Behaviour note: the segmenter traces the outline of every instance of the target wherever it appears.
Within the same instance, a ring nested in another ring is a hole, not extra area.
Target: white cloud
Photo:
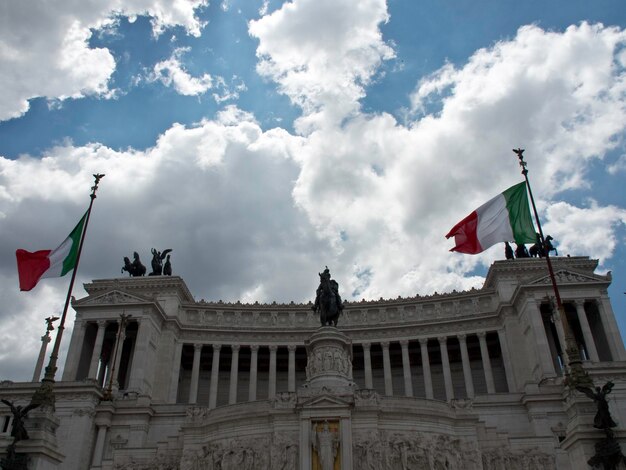
[[[610,205],[603,207],[599,206],[596,201],[590,199],[588,207],[580,208],[564,202],[557,202],[547,207],[546,214],[547,219],[544,230],[545,234],[552,233],[559,233],[561,237],[556,240],[560,256],[573,255],[584,255],[591,253],[600,260],[601,264],[611,257],[618,243],[623,243],[623,240],[617,240],[616,230],[626,225],[626,209]]]
[[[203,94],[214,86],[212,76],[206,73],[199,77],[192,77],[181,63],[181,58],[190,48],[176,48],[169,59],[156,63],[153,69],[153,74],[149,75],[148,81],[161,81],[165,86],[169,86],[173,85],[174,89],[179,93],[186,96],[194,96]]]
[[[252,36],[259,39],[257,54],[260,60],[257,67],[258,72],[278,83],[280,91],[288,96],[292,102],[302,107],[305,116],[298,121],[297,126],[301,133],[308,133],[322,125],[335,125],[343,119],[358,110],[358,100],[364,96],[364,88],[382,61],[394,57],[394,52],[383,40],[378,25],[388,20],[385,2],[381,0],[365,0],[358,2],[346,0],[299,0],[286,3],[278,10],[255,21],[250,22],[249,31]]]
[[[115,69],[115,60],[108,49],[89,47],[88,42],[93,32],[102,29],[110,33],[115,26],[115,15],[147,15],[151,17],[154,32],[157,36],[166,28],[177,25],[183,26],[190,35],[199,36],[203,25],[195,16],[195,10],[207,4],[207,0],[132,0],[126,1],[116,0],[75,2],[63,1],[53,3],[42,0],[34,0],[27,2],[8,2],[2,6],[3,27],[0,31],[0,86],[3,92],[0,98],[0,121],[18,117],[27,112],[29,108],[28,100],[37,97],[45,97],[52,100],[63,100],[69,98],[79,98],[90,95],[107,96],[110,78]]]

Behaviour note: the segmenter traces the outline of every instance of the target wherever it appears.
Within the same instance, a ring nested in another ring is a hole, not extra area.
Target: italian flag
[[[42,250],[34,252],[29,252],[19,248],[16,253],[20,290],[24,291],[28,291],[35,287],[40,279],[45,278],[63,276],[76,267],[78,257],[80,240],[84,227],[87,214],[86,212],[79,222],[66,239],[55,250]]]
[[[525,183],[523,182],[513,186],[481,206],[453,227],[446,236],[446,238],[455,237],[455,247],[450,250],[469,254],[477,254],[497,243],[514,241],[519,244],[536,243],[536,233],[532,222]]]

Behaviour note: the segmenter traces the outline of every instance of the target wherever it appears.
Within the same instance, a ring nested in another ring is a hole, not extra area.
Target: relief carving
[[[416,433],[384,432],[372,432],[361,435],[355,435],[355,444],[353,448],[353,455],[355,468],[370,470],[444,469],[474,470],[482,469],[479,463],[479,453],[474,443],[444,435]]]
[[[484,470],[547,470],[556,469],[556,465],[554,456],[539,452],[537,449],[530,449],[523,453],[513,453],[509,450],[501,447],[495,449],[482,452],[482,461]]]

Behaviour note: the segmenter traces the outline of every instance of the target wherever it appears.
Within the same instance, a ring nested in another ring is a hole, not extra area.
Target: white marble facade
[[[584,469],[602,433],[592,428],[595,407],[589,399],[564,387],[562,348],[564,334],[550,304],[552,292],[544,260],[497,261],[490,268],[483,289],[377,301],[347,302],[337,328],[321,327],[309,304],[251,304],[195,301],[180,277],[152,277],[97,280],[85,286],[89,296],[72,303],[77,314],[62,379],[56,385],[56,443],[60,470],[169,469],[185,470],[320,469],[485,469]],[[598,262],[584,257],[552,259],[566,310],[585,368],[599,386],[609,380],[616,383],[609,400],[620,443],[626,444],[626,354],[607,292],[611,277],[594,273]],[[37,383],[1,382],[0,397],[27,404]],[[121,312],[131,316],[115,361],[113,351]],[[1,414],[0,452],[8,442],[7,421]],[[102,389],[111,384],[114,400],[102,401]]]

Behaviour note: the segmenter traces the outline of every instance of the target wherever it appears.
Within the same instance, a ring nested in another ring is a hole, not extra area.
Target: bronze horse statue
[[[316,313],[319,309],[320,317],[321,326],[336,326],[340,314],[343,309],[343,305],[338,292],[338,283],[330,278],[330,274],[327,266],[325,271],[319,274],[320,280],[320,284],[317,290],[315,303],[312,308]]]

